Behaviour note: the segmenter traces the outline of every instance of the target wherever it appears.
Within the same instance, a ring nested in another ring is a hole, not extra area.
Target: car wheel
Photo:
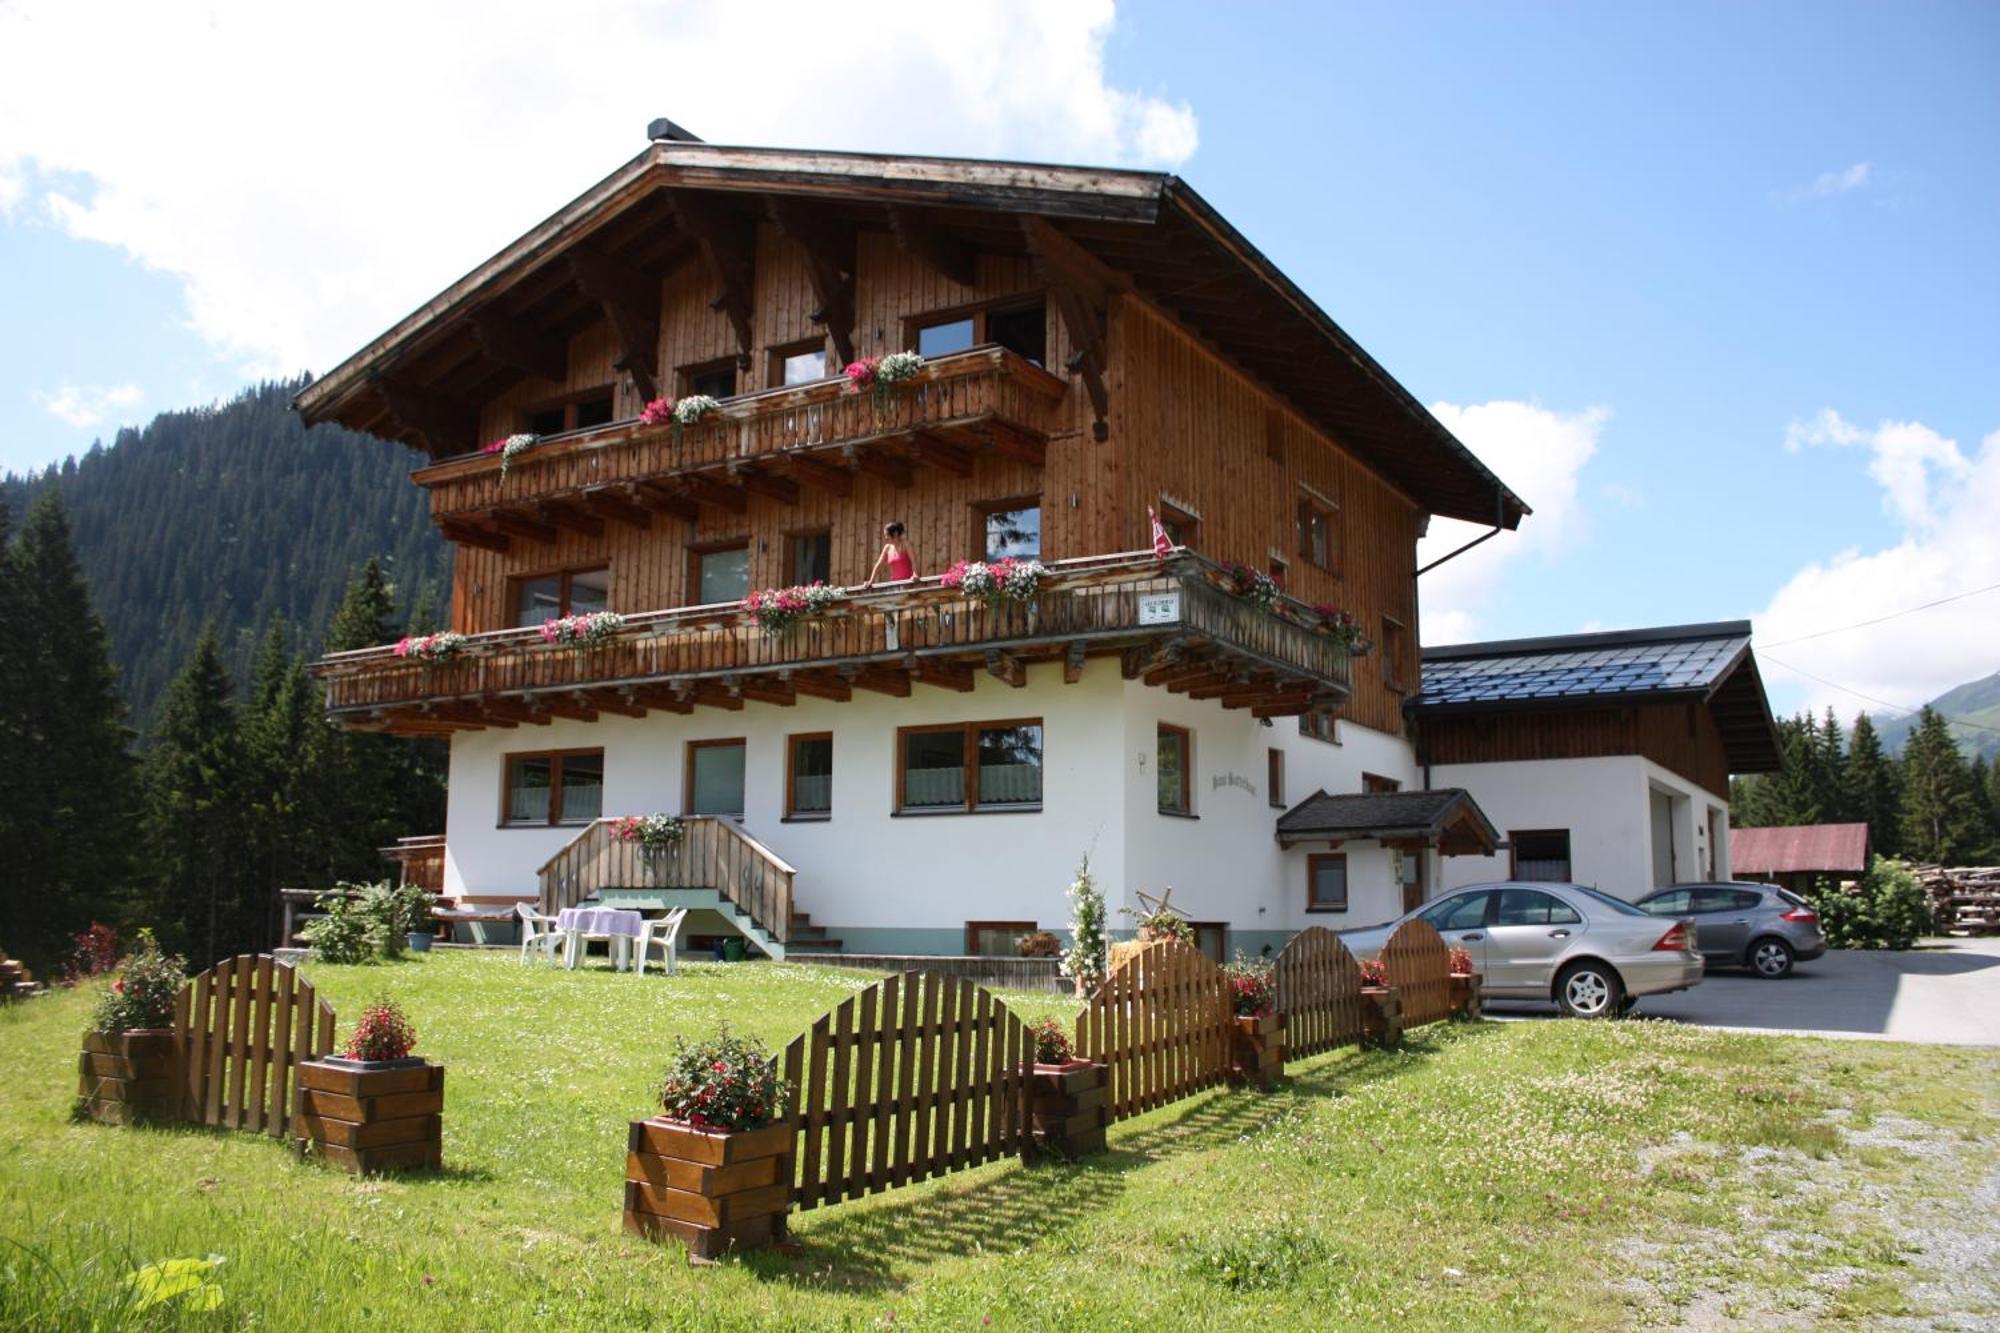
[[[1565,1017],[1602,1018],[1621,1013],[1624,997],[1622,980],[1613,968],[1599,962],[1589,961],[1572,964],[1557,977],[1554,997]]]
[[[1782,979],[1791,973],[1796,955],[1791,947],[1782,940],[1774,937],[1767,937],[1754,942],[1749,952],[1749,963],[1756,976],[1765,979]]]

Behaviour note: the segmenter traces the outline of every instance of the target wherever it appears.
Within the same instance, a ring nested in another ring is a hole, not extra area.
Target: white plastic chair
[[[526,963],[531,949],[540,954],[545,961],[555,962],[557,948],[563,938],[563,933],[557,929],[557,917],[537,913],[526,904],[517,904],[515,910],[520,921],[521,943],[520,961]]]
[[[665,973],[670,976],[675,975],[677,936],[688,909],[680,908],[667,913],[664,917],[646,919],[636,944],[638,955],[637,971],[643,977],[650,952],[656,944],[663,949]]]

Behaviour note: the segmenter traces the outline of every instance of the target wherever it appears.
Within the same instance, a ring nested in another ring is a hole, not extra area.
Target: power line
[[[1768,647],[1786,646],[1874,625],[1971,597],[2000,590],[2000,582],[1988,586],[1956,594],[1852,624],[1827,629],[1764,645]]]
[[[1829,680],[1765,653],[1764,660],[1824,685],[1855,697],[1901,713],[1914,714],[1921,710],[1877,698]],[[1939,713],[1946,722],[1972,729],[2000,734],[2000,728]]]

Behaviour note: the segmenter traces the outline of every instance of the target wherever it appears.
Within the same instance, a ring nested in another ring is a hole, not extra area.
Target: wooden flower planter
[[[1283,1076],[1284,1051],[1282,1021],[1275,1013],[1261,1017],[1236,1015],[1233,1019],[1234,1027],[1231,1033],[1231,1081],[1239,1083],[1251,1083],[1267,1088],[1275,1085]]]
[[[441,1165],[441,1125],[444,1067],[419,1059],[365,1063],[334,1058],[299,1064],[292,1130],[302,1152],[320,1157],[358,1175],[405,1169],[438,1169]]]
[[[1104,1151],[1106,1145],[1108,1070],[1104,1064],[1074,1059],[1064,1064],[1033,1064],[1030,1073],[1030,1126],[1035,1155],[1072,1160],[1084,1155]]]
[[[1363,986],[1360,991],[1364,1046],[1393,1047],[1400,1043],[1403,1029],[1400,996],[1396,988],[1380,986]]]
[[[655,1238],[665,1235],[681,1239],[696,1260],[712,1261],[728,1251],[761,1248],[783,1239],[791,1191],[791,1160],[796,1132],[789,1121],[740,1132],[711,1131],[658,1117],[629,1124],[623,1224],[626,1231]]]
[[[1466,1019],[1478,1019],[1482,1014],[1481,979],[1477,973],[1450,973],[1449,978],[1449,994],[1454,1016]]]
[[[86,1032],[82,1045],[79,1092],[89,1118],[106,1124],[127,1124],[178,1119],[182,1068],[179,1046],[172,1028],[128,1030],[114,1033]]]

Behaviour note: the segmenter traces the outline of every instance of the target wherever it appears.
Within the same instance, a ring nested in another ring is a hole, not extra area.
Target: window
[[[1347,858],[1344,853],[1309,854],[1307,859],[1308,879],[1308,900],[1306,910],[1310,912],[1345,912],[1348,907]]]
[[[1572,880],[1569,830],[1529,830],[1509,832],[1511,879],[1553,882],[1568,882]]]
[[[1269,562],[1267,571],[1269,575],[1277,585],[1280,591],[1287,590],[1288,564],[1283,559],[1273,556]]]
[[[1334,570],[1333,519],[1330,507],[1314,497],[1302,494],[1297,501],[1297,554],[1309,563],[1321,569],[1330,571]]]
[[[1644,909],[1650,914],[1667,915],[1677,915],[1690,912],[1691,891],[1684,888],[1668,891],[1647,898],[1643,904]]]
[[[1397,780],[1364,771],[1361,776],[1363,792],[1369,794],[1386,794],[1398,792],[1402,784]]]
[[[685,786],[685,811],[691,815],[741,816],[744,811],[745,760],[746,748],[743,738],[688,741]]]
[[[1441,932],[1478,929],[1486,924],[1488,911],[1496,895],[1494,891],[1486,890],[1447,898],[1422,912],[1420,918]]]
[[[1026,721],[983,723],[898,729],[898,813],[909,813],[1040,808],[1042,797],[1043,729],[1039,719]]]
[[[1170,540],[1174,545],[1194,549],[1198,549],[1200,521],[1188,511],[1163,499],[1157,511]]]
[[[1720,888],[1701,888],[1692,891],[1692,907],[1687,909],[1695,913],[1746,912],[1757,910],[1762,904],[1762,895],[1755,891]]]
[[[614,389],[606,384],[530,407],[523,413],[522,428],[535,435],[553,435],[572,430],[580,430],[608,424],[614,417]]]
[[[1192,815],[1191,796],[1192,733],[1186,728],[1160,723],[1157,728],[1156,769],[1158,788],[1158,809],[1161,814]]]
[[[792,534],[787,540],[788,550],[788,577],[792,585],[804,585],[816,582],[830,583],[831,551],[831,539],[829,531]]]
[[[1384,684],[1392,690],[1402,691],[1408,688],[1409,679],[1407,671],[1408,636],[1406,626],[1401,622],[1386,616],[1382,620],[1382,668]]]
[[[742,601],[749,593],[749,549],[747,541],[718,546],[692,549],[691,554],[692,569],[690,582],[695,591],[697,605]]]
[[[931,315],[907,322],[908,333],[918,352],[928,359],[988,344],[1000,346],[1040,366],[1047,362],[1047,319],[1045,302],[1038,298],[1026,303],[1018,302]]]
[[[990,562],[1006,558],[1024,559],[1039,558],[1042,552],[1040,518],[1038,496],[1025,499],[993,502],[979,507],[976,540],[981,551],[980,559]]]
[[[786,819],[825,819],[830,817],[833,749],[832,733],[808,733],[790,736],[787,742]]]
[[[772,348],[769,354],[768,383],[770,387],[784,387],[810,383],[826,378],[828,374],[827,353],[823,340],[809,340],[799,343]]]
[[[514,626],[519,627],[539,626],[549,619],[608,610],[609,568],[600,567],[523,577],[513,580]]]
[[[1331,744],[1340,744],[1336,714],[1331,708],[1319,708],[1300,715],[1299,720],[1299,735]]]
[[[533,826],[587,823],[601,817],[604,762],[602,749],[513,754],[506,756],[502,819],[504,825]]]
[[[733,356],[686,367],[680,369],[681,396],[704,395],[719,399],[733,397],[737,391],[737,361]]]
[[[1267,748],[1267,788],[1269,805],[1282,810],[1286,806],[1285,793],[1285,783],[1284,752],[1276,748]]]
[[[968,955],[980,957],[1018,957],[1022,938],[1038,929],[1037,923],[1020,921],[1003,922],[971,921],[965,925],[965,948]]]
[[[1523,926],[1577,924],[1582,918],[1572,907],[1549,894],[1530,889],[1508,889],[1499,891],[1499,903],[1493,922],[1494,926]]]
[[[1228,924],[1219,922],[1190,922],[1194,935],[1194,943],[1197,950],[1211,961],[1219,965],[1228,962],[1227,945]]]

